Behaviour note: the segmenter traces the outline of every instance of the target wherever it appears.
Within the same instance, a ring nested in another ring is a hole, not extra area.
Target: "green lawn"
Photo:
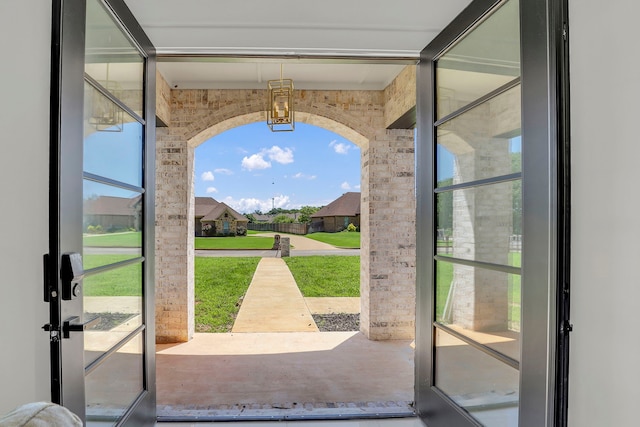
[[[332,233],[321,232],[309,234],[308,233],[305,237],[318,241],[326,243],[341,248],[360,248],[360,232],[350,232],[342,231],[344,232]]]
[[[89,234],[85,234],[83,237],[83,245],[89,247],[141,247],[141,232],[125,232],[123,233],[118,233],[96,234],[95,235]]]
[[[283,258],[289,267],[304,297],[360,297],[360,256],[305,256],[303,257],[295,257]]]
[[[274,239],[270,237],[248,236],[240,236],[236,237],[195,237],[195,249],[271,249],[273,245]]]
[[[95,275],[87,276],[83,281],[83,292],[85,296],[138,296],[142,295],[141,286],[141,273],[142,263],[130,265]],[[131,255],[92,255],[88,254],[83,256],[83,264],[85,270],[126,260],[135,257]]]
[[[230,332],[241,303],[241,299],[246,293],[260,258],[256,257],[225,257],[221,258],[203,257],[195,257],[195,327],[197,332]]]

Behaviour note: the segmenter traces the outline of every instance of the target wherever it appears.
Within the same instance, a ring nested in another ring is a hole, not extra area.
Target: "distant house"
[[[326,206],[322,208],[311,216],[312,222],[312,228],[315,230],[323,230],[326,232],[338,232],[347,228],[350,223],[354,224],[358,229],[360,226],[360,192],[348,192]]]
[[[201,220],[219,204],[220,202],[210,197],[195,197],[195,236],[203,236],[202,225]]]
[[[86,199],[83,203],[84,229],[90,226],[99,226],[106,232],[126,231],[130,229],[140,230],[141,222],[141,196],[137,196],[133,198],[126,198],[107,196],[101,196],[94,198]]]
[[[245,235],[247,229],[248,219],[226,204],[209,197],[195,197],[195,236]]]

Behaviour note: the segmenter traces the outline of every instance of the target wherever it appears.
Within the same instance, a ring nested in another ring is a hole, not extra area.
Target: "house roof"
[[[310,216],[313,217],[311,218],[337,216],[356,216],[360,215],[360,192],[347,192],[340,197]]]
[[[243,221],[248,222],[248,219],[224,203],[220,202],[212,209],[201,219],[202,222],[209,221],[214,221],[220,218],[226,211],[237,221]]]
[[[220,203],[214,199],[210,197],[195,197],[195,217],[203,217],[207,215],[213,208]]]
[[[115,215],[132,216],[136,214],[141,196],[137,196],[133,198],[125,198],[109,196],[99,196],[98,198],[85,200],[83,208],[85,214],[98,215]]]

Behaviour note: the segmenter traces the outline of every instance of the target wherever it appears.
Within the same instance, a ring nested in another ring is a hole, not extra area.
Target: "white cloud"
[[[286,195],[280,195],[276,196],[272,199],[268,199],[264,200],[256,198],[242,198],[237,200],[230,196],[225,198],[223,201],[228,205],[239,212],[246,213],[250,213],[259,210],[263,212],[267,212],[273,208],[283,208],[292,209],[298,207],[291,204],[290,197]]]
[[[354,189],[360,190],[361,189],[361,185],[358,185],[354,186]]]
[[[351,185],[346,181],[341,184],[341,189],[345,190],[349,190],[351,189]]]
[[[230,170],[225,168],[218,168],[214,170],[215,173],[225,175],[233,175],[233,171]]]
[[[204,181],[214,181],[215,178],[212,172],[211,171],[207,171],[203,173],[202,172],[201,179]]]
[[[353,147],[351,145],[344,143],[338,143],[337,140],[334,140],[330,142],[329,146],[333,148],[336,153],[341,154],[348,154],[349,150]]]
[[[283,149],[277,146],[273,146],[268,149],[263,149],[259,152],[248,157],[245,156],[242,161],[242,168],[250,171],[271,168],[271,160],[281,164],[288,164],[293,162],[293,151],[289,148]],[[269,160],[265,160],[266,156]]]
[[[259,154],[254,154],[249,157],[244,157],[242,161],[242,168],[250,171],[257,170],[266,169],[271,167],[271,163],[265,160],[264,159],[262,154],[258,153]]]
[[[273,146],[269,149],[262,150],[263,154],[268,156],[269,159],[277,162],[281,164],[288,164],[294,162],[293,155],[293,151],[289,148],[283,149],[277,146]]]
[[[219,191],[214,187],[209,187],[206,189],[206,193],[210,194],[211,193],[216,193]]]
[[[302,179],[313,180],[317,178],[317,176],[315,175],[307,175],[301,172],[299,172],[292,176],[292,178],[297,179]]]

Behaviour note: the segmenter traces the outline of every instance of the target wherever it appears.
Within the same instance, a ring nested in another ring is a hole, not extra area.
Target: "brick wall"
[[[411,338],[414,334],[415,309],[415,212],[413,130],[385,130],[385,91],[326,91],[298,90],[296,94],[296,120],[330,130],[361,146],[362,182],[361,254],[362,330],[371,339]],[[193,268],[194,240],[193,156],[195,147],[217,134],[234,127],[265,120],[266,90],[172,90],[169,128],[159,128],[157,135],[156,248],[156,333],[158,342],[172,342],[187,341],[193,334],[194,285]]]

